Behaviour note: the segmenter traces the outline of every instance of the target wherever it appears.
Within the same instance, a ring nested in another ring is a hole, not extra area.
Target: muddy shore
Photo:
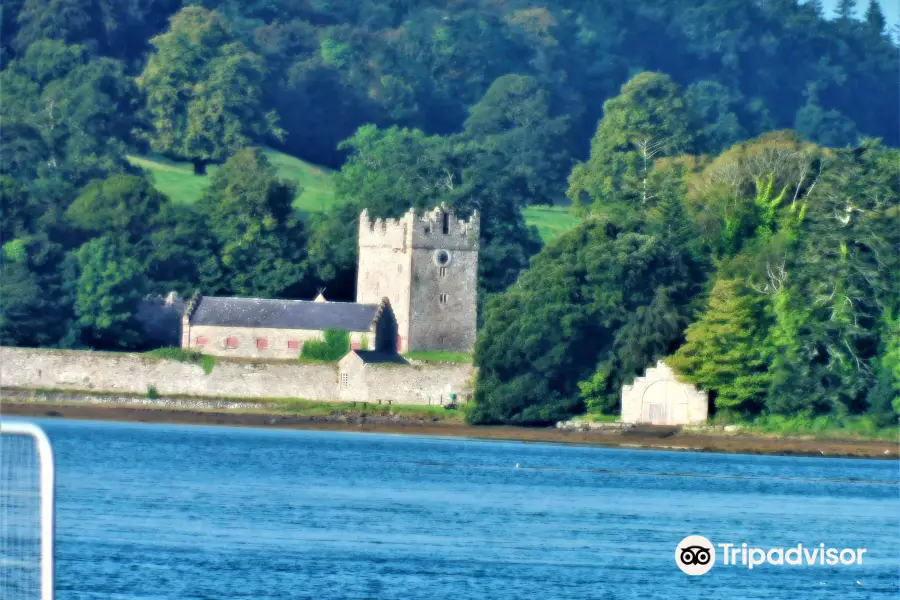
[[[711,435],[679,432],[676,428],[658,427],[640,427],[623,431],[569,431],[552,428],[527,428],[504,426],[470,426],[438,419],[414,418],[398,415],[364,415],[358,412],[344,411],[322,416],[305,416],[278,414],[245,413],[229,411],[151,408],[128,406],[64,405],[24,402],[5,398],[0,409],[0,414],[9,416],[173,424],[186,424],[339,431],[462,437],[492,440],[589,445],[612,447],[728,453],[857,458],[899,459],[900,443],[880,441],[833,440],[769,438],[735,435]]]

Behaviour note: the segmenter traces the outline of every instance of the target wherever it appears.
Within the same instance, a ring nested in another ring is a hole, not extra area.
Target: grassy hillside
[[[265,153],[272,165],[276,167],[280,177],[297,183],[302,188],[294,203],[296,209],[304,214],[323,210],[334,202],[332,172],[328,169],[311,164],[286,154],[268,148]],[[211,174],[215,172],[216,166],[209,166],[207,176],[195,176],[192,163],[171,161],[158,156],[143,156],[129,155],[128,160],[134,165],[140,167],[149,173],[157,189],[166,195],[176,204],[192,204],[198,199],[209,184]],[[538,227],[542,239],[546,242],[575,226],[579,219],[570,213],[569,207],[559,206],[526,208],[525,215],[527,223]]]
[[[537,226],[540,235],[545,243],[576,226],[581,219],[572,214],[570,207],[566,206],[530,206],[523,211],[527,224]]]
[[[306,213],[319,211],[332,204],[334,196],[331,170],[310,164],[291,156],[267,148],[265,153],[270,162],[277,170],[280,177],[297,183],[301,189],[294,203],[296,210]],[[218,168],[211,165],[208,169],[208,176],[194,176],[192,164],[187,162],[174,162],[158,156],[131,156],[126,157],[133,165],[141,167],[150,174],[157,189],[166,195],[176,204],[192,204],[199,198],[210,181],[209,177]]]

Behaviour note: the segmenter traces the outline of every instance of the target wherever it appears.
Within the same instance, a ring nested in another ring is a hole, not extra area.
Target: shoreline
[[[5,399],[0,405],[0,415],[22,417],[190,425],[208,425],[287,429],[417,435],[531,443],[550,443],[619,448],[743,454],[894,460],[900,459],[900,443],[884,441],[778,438],[732,435],[718,435],[681,432],[669,427],[639,427],[628,430],[605,431],[601,430],[575,431],[552,428],[531,428],[508,426],[479,426],[399,415],[369,415],[351,411],[336,412],[330,415],[308,416],[268,412],[242,412],[223,410],[202,410],[158,408],[124,405],[103,405],[33,402]]]

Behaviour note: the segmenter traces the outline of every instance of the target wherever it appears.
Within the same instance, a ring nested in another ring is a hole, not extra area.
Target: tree
[[[527,204],[556,204],[564,199],[563,192],[566,178],[571,165],[571,158],[567,150],[569,130],[568,118],[561,116],[553,116],[550,94],[535,78],[510,74],[497,79],[478,103],[472,106],[464,126],[467,137],[504,156],[507,165],[504,172],[521,178],[528,196],[522,200]]]
[[[45,232],[36,233],[19,229],[17,238],[6,241],[0,254],[3,275],[0,279],[0,336],[4,341],[0,342],[34,347],[64,345],[69,332],[72,318],[72,298],[62,290],[62,275],[60,265],[63,261],[64,253],[60,245],[49,240]]]
[[[602,218],[592,218],[556,240],[533,259],[531,267],[506,291],[487,300],[483,326],[476,346],[475,361],[479,371],[475,399],[466,418],[477,423],[547,424],[583,409],[582,394],[588,391],[601,409],[611,410],[615,406],[619,383],[645,366],[636,362],[674,349],[700,281],[690,276],[689,253],[674,243],[679,233],[666,239],[663,224],[647,224],[647,232],[636,232],[632,223],[627,229]],[[581,384],[593,376],[589,391]]]
[[[854,18],[854,13],[856,9],[857,0],[838,0],[836,8],[836,13],[838,18],[845,21],[848,21]]]
[[[168,31],[150,41],[155,49],[138,81],[146,93],[154,131],[148,138],[156,151],[193,161],[196,174],[204,174],[207,162],[219,161],[269,134],[279,139],[282,134],[274,113],[263,111],[261,85],[265,76],[266,67],[263,59],[237,40],[231,26],[219,13],[196,6],[188,6],[173,17]]]
[[[868,409],[880,426],[896,425],[900,416],[900,318],[893,317],[889,314],[883,318],[883,330],[881,340],[881,350],[876,365],[876,383],[867,396]]]
[[[882,35],[885,31],[887,22],[881,7],[879,0],[870,0],[865,13],[865,20],[871,32],[877,35]]]
[[[803,215],[810,191],[816,190],[824,167],[823,150],[798,138],[793,132],[772,132],[755,139],[737,144],[688,176],[689,188],[686,198],[688,210],[700,234],[718,258],[737,256],[758,234],[768,238],[783,230],[787,231]]]
[[[127,255],[127,251],[109,237],[101,237],[87,242],[76,253],[79,271],[75,294],[75,312],[81,340],[92,347],[107,348],[126,348],[140,346],[142,339],[141,328],[135,317],[138,306],[146,291],[147,281],[139,262]]]
[[[623,85],[619,95],[604,102],[604,113],[592,142],[590,160],[576,166],[569,179],[569,195],[575,203],[593,203],[591,210],[600,211],[642,209],[651,205],[655,198],[655,191],[648,186],[648,176],[656,159],[690,152],[695,142],[688,108],[680,89],[667,74],[645,72],[637,75]],[[617,210],[615,204],[623,205]]]
[[[157,229],[173,226],[172,208],[168,199],[149,184],[144,178],[132,175],[115,175],[103,180],[96,180],[85,186],[66,211],[66,217],[73,226],[90,236],[109,235],[122,238],[128,246],[138,246],[144,241],[149,241],[149,234]],[[136,252],[143,257],[148,252]]]
[[[146,52],[148,39],[165,26],[166,20],[181,4],[180,0],[156,0],[147,3],[125,2],[114,0],[13,0],[10,12],[18,25],[13,42],[16,49],[21,53],[31,44],[43,39],[58,39],[70,44],[79,44],[89,48],[92,53],[115,57],[129,63]],[[8,7],[4,2],[4,17]]]
[[[289,295],[303,282],[307,266],[304,249],[305,235],[303,226],[295,214],[292,205],[296,192],[294,185],[277,178],[275,171],[260,148],[248,148],[237,153],[213,174],[211,184],[196,207],[203,220],[206,235],[211,238],[214,260],[201,266],[201,279],[207,293],[228,293],[241,295],[271,297]]]
[[[522,210],[533,196],[525,174],[512,167],[505,154],[489,146],[476,143],[456,144],[453,158],[464,166],[459,171],[461,184],[451,189],[450,203],[459,213],[470,214],[474,210],[478,210],[481,217],[481,243],[479,259],[479,306],[483,306],[486,295],[503,291],[516,280],[529,265],[529,259],[541,249],[542,242],[536,228],[526,224]]]
[[[190,208],[177,208],[144,178],[131,175],[115,175],[103,180],[95,180],[84,187],[65,213],[66,222],[78,233],[77,238],[82,242],[91,237],[107,236],[120,242],[142,266],[150,281],[151,292],[164,293],[174,289],[189,294],[195,287],[199,276],[198,266],[208,259],[211,252],[202,227],[198,226],[196,213]]]
[[[778,412],[792,412],[800,405],[816,411],[842,414],[863,412],[867,407],[866,396],[875,384],[879,348],[883,333],[879,320],[897,311],[896,286],[891,277],[900,270],[900,232],[895,225],[899,216],[896,200],[900,195],[900,183],[890,172],[900,157],[896,150],[883,148],[877,141],[868,140],[858,148],[833,152],[830,164],[808,201],[808,207],[796,231],[796,242],[790,246],[778,266],[780,283],[772,286],[776,323],[774,331],[781,362],[776,361],[772,369],[774,382],[768,400]]]
[[[0,222],[0,246],[10,241],[17,237],[26,235],[33,231],[36,218],[40,215],[31,201],[22,183],[5,175],[0,175],[0,214],[3,218]]]
[[[823,146],[830,147],[842,147],[855,146],[859,140],[859,133],[854,122],[835,110],[825,110],[818,104],[818,95],[813,85],[807,91],[807,103],[798,110],[794,124],[795,131],[807,139]]]
[[[49,341],[41,335],[42,329],[42,314],[44,310],[52,310],[44,298],[36,275],[28,268],[27,259],[22,254],[22,244],[16,245],[16,240],[3,245],[2,267],[4,275],[0,279],[0,344],[14,346],[36,346]]]
[[[769,383],[767,371],[772,359],[772,349],[766,345],[767,328],[765,316],[766,297],[751,291],[743,281],[721,279],[716,282],[709,299],[708,307],[701,317],[687,328],[685,344],[666,362],[688,381],[716,394],[715,405],[718,410],[749,415],[758,413],[763,406]]]
[[[82,42],[91,39],[93,19],[91,2],[80,0],[23,0],[17,18],[19,27],[15,39],[15,46],[20,53],[25,51],[32,43],[47,39],[57,39],[69,43]]]
[[[738,115],[743,98],[740,93],[715,81],[700,81],[688,86],[685,96],[689,109],[701,127],[697,135],[697,148],[705,153],[716,154],[749,136]]]
[[[1,74],[0,116],[4,118],[3,170],[22,181],[48,204],[54,201],[64,202],[68,193],[91,179],[130,169],[124,157],[134,141],[133,132],[141,128],[139,92],[133,81],[125,75],[122,63],[105,58],[91,58],[83,46],[68,46],[59,40],[43,40],[33,44]]]

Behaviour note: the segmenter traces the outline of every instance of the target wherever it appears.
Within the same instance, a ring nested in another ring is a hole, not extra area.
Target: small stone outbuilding
[[[471,395],[472,366],[468,363],[442,365],[442,376],[436,379],[431,375],[431,371],[416,361],[411,362],[397,354],[374,351],[352,350],[338,362],[338,400],[380,403],[397,403],[442,406],[453,403],[465,402]]]
[[[621,405],[622,409],[621,419],[623,423],[665,425],[683,425],[704,423],[708,416],[708,393],[700,390],[690,384],[679,381],[675,373],[660,360],[656,366],[647,370],[644,376],[636,378],[632,385],[625,385],[622,389]]]

